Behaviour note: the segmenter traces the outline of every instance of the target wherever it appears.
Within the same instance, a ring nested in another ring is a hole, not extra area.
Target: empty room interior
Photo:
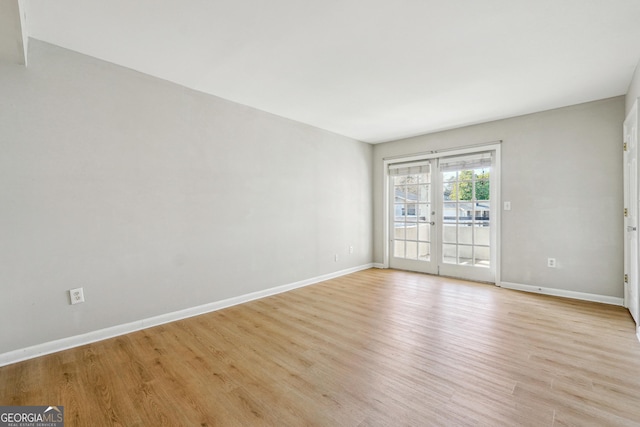
[[[640,426],[640,388],[638,102],[640,95],[640,3],[636,0],[586,1],[301,1],[1,0],[0,13],[0,415],[28,407],[56,408],[67,426],[251,426],[255,425],[382,426]]]

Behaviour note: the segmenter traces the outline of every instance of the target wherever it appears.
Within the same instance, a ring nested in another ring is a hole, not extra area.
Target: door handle
[[[626,228],[628,232],[635,231],[637,230],[637,227],[633,226],[627,226]]]
[[[430,225],[435,225],[435,221],[431,221],[433,222],[429,222]]]

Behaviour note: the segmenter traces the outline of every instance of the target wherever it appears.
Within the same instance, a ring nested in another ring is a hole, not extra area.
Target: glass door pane
[[[400,165],[390,167],[390,193],[393,197],[391,219],[391,242],[390,267],[395,268],[434,273],[438,270],[433,255],[433,243],[432,238],[435,234],[432,229],[435,223],[433,219],[433,213],[436,209],[433,205],[433,184],[431,178],[431,161],[424,161],[419,163]]]
[[[491,156],[488,152],[483,154],[453,157],[440,159],[439,164],[441,182],[440,193],[442,210],[440,216],[442,223],[440,273],[446,275],[490,282],[493,278],[491,236]]]

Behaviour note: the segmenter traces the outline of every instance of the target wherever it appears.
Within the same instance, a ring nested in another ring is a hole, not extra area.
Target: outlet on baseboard
[[[83,290],[83,288],[75,288],[77,289],[73,289],[69,290],[70,300],[72,305],[85,302]]]
[[[556,268],[557,265],[556,260],[555,258],[548,258],[547,262],[547,266],[550,268]]]

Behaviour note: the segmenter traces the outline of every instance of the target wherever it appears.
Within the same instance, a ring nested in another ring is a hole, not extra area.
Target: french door
[[[435,157],[415,162],[389,164],[389,198],[390,204],[389,237],[389,267],[495,283],[496,259],[495,250],[496,232],[495,215],[493,175],[494,163],[493,151],[463,155]]]

